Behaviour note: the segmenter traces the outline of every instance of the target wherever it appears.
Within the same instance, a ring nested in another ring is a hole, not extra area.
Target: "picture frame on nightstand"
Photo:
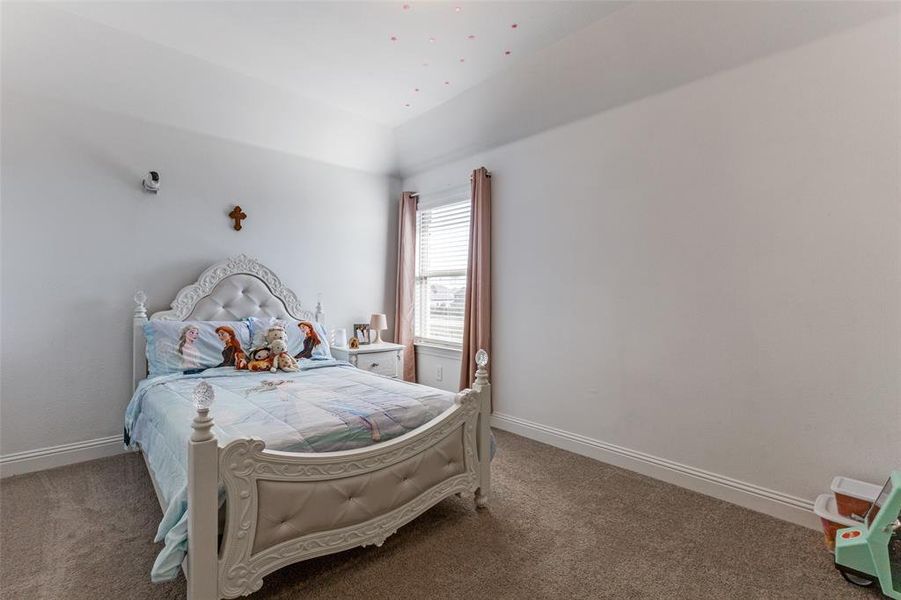
[[[360,345],[365,345],[370,344],[370,323],[354,323],[354,337],[356,337]]]

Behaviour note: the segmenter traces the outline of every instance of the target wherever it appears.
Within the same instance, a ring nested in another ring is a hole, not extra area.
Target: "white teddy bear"
[[[265,341],[266,345],[270,345],[274,340],[279,339],[287,342],[287,333],[284,325],[280,323],[280,322],[268,328],[265,335]]]
[[[299,367],[297,362],[287,351],[287,344],[284,339],[277,338],[272,341],[269,347],[273,356],[273,362],[270,371],[275,372],[280,368],[285,371],[298,371]]]
[[[287,351],[287,334],[283,325],[276,325],[269,328],[266,333],[266,340],[272,355],[273,361],[270,371],[275,372],[280,368],[285,371],[298,371],[299,367],[297,362]]]

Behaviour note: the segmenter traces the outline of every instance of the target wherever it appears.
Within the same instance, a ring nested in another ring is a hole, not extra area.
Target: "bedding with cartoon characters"
[[[126,411],[125,440],[130,449],[142,449],[166,510],[155,540],[166,542],[155,563],[151,575],[154,582],[175,578],[187,548],[187,450],[194,410],[191,393],[201,378],[215,390],[215,401],[211,410],[216,438],[222,446],[236,439],[252,437],[264,440],[269,449],[297,452],[326,452],[353,449],[392,439],[422,426],[453,405],[455,394],[370,373],[327,357],[299,358],[297,372],[256,372],[238,366],[242,360],[252,365],[254,360],[253,335],[238,322],[200,326],[180,322],[166,335],[178,354],[178,345],[184,340],[179,357],[168,357],[180,370],[150,377],[140,383]],[[184,360],[184,346],[198,346],[201,339],[220,340],[213,357],[214,343],[203,351],[188,353],[189,362]],[[293,327],[304,336],[288,341],[289,351],[304,352],[304,340],[312,337],[300,326]],[[200,327],[200,335],[181,334],[188,325]],[[211,368],[194,367],[215,361]],[[217,333],[217,327],[231,330]]]

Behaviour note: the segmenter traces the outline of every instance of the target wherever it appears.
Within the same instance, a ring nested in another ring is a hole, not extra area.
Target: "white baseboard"
[[[491,426],[541,442],[692,490],[759,512],[813,529],[820,529],[819,520],[813,511],[813,502],[808,500],[658,457],[508,415],[496,413],[491,418]]]
[[[125,452],[122,434],[119,435],[21,452],[0,456],[0,478],[72,464],[109,456]]]
[[[813,529],[819,529],[819,522],[813,511],[813,502],[808,500],[651,455],[505,414],[495,413],[491,419],[491,426],[610,464],[633,471]],[[0,478],[62,466],[114,455],[125,451],[121,434],[108,437],[0,456]]]

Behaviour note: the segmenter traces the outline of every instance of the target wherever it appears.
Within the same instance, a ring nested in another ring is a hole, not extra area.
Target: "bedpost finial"
[[[475,375],[475,383],[480,388],[484,385],[488,384],[488,375],[487,366],[489,359],[488,353],[483,348],[477,351],[475,357],[475,361],[477,368]]]
[[[147,299],[145,291],[138,289],[134,295],[133,299],[135,303],[134,316],[135,320],[145,320],[147,316],[145,303]]]
[[[215,396],[214,390],[210,384],[202,379],[195,388],[192,394],[193,403],[197,413],[192,423],[193,432],[191,437],[191,441],[198,442],[206,441],[214,438],[211,432],[213,420],[209,415],[209,411],[213,403]]]
[[[198,410],[206,409],[207,411],[211,407],[215,398],[215,393],[211,385],[206,381],[201,379],[199,383],[195,387],[192,393],[192,398],[194,406]]]

